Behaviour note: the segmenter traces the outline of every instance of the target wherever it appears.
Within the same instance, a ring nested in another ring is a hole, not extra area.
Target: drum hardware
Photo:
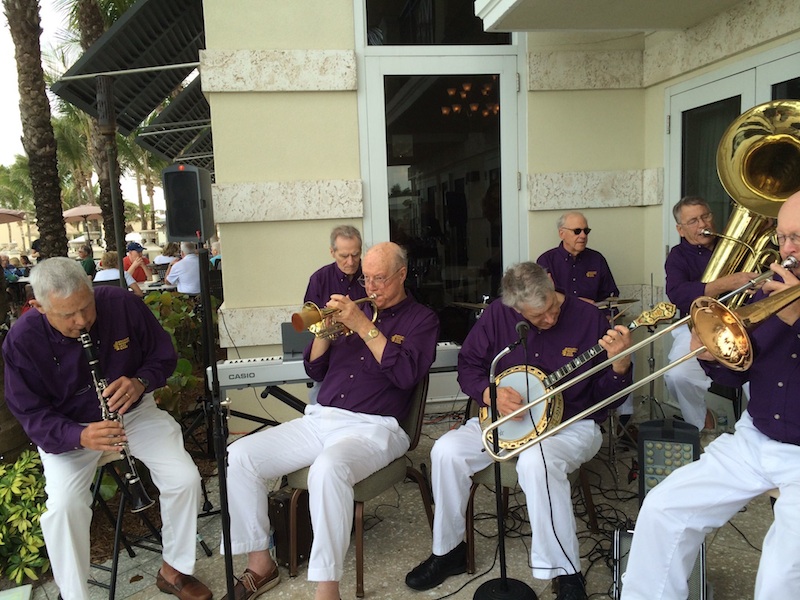
[[[492,443],[493,437],[490,430],[498,428],[499,446],[505,450],[516,450],[524,447],[531,441],[558,426],[563,415],[563,399],[559,390],[553,393],[553,387],[568,375],[604,351],[601,344],[597,344],[548,376],[535,366],[516,366],[502,372],[493,382],[498,387],[512,387],[527,401],[529,397],[527,391],[539,391],[543,394],[540,398],[542,406],[532,403],[527,404],[528,411],[521,408],[492,423],[488,407],[481,407],[479,416],[481,424],[484,429],[484,444]],[[635,319],[627,326],[630,332],[642,325],[654,324],[662,320],[671,318],[675,315],[676,307],[662,301],[654,310],[645,312]],[[514,416],[525,413],[523,420],[512,420]],[[566,389],[563,385],[555,390]]]
[[[612,296],[596,302],[594,304],[600,309],[610,309],[617,308],[621,305],[633,303],[638,301],[635,299],[624,299]]]
[[[508,460],[523,451],[530,444],[537,443],[558,432],[565,427],[598,411],[678,365],[707,351],[725,366],[734,370],[746,370],[752,362],[752,346],[747,333],[765,320],[800,298],[800,284],[785,289],[759,301],[735,310],[729,309],[719,300],[705,296],[699,298],[693,302],[689,315],[673,323],[651,338],[638,343],[617,355],[593,367],[568,382],[548,391],[543,395],[491,424],[482,433],[484,447],[496,461]],[[691,321],[703,345],[663,368],[586,409],[556,426],[503,454],[493,451],[490,437],[493,431],[524,412],[573,386],[608,366],[615,361],[637,351],[645,345]],[[740,288],[729,293],[723,299],[731,297],[770,278],[773,272],[767,271]],[[797,267],[798,261],[790,256],[781,265],[788,269]]]

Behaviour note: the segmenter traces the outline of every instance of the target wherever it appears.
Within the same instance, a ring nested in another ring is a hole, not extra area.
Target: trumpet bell
[[[293,314],[291,320],[294,330],[300,332],[309,328],[316,323],[323,321],[324,317],[323,311],[313,302],[306,302],[299,312]]]

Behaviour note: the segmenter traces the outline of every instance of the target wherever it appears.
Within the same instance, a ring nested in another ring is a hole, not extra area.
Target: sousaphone
[[[720,238],[701,280],[707,283],[729,274],[740,272],[761,272],[780,257],[772,241],[777,214],[783,202],[800,188],[800,100],[775,100],[755,107],[743,113],[727,128],[720,141],[717,152],[717,170],[722,185],[736,204],[723,234],[713,234]],[[746,294],[737,294],[727,305],[732,308],[742,304]]]

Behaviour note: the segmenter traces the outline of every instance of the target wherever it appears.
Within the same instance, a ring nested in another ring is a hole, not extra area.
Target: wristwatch
[[[136,378],[144,387],[144,391],[146,392],[149,386],[149,382],[147,379],[140,377],[136,377]]]
[[[364,339],[365,343],[367,343],[372,340],[376,338],[377,338],[380,333],[378,329],[373,327],[373,328],[369,330],[363,339]]]

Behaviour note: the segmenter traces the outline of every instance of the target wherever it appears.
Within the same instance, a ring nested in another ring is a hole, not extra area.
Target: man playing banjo
[[[495,373],[521,365],[536,366],[547,374],[555,371],[599,343],[611,358],[631,346],[630,331],[622,325],[610,329],[603,313],[593,305],[557,292],[547,271],[532,261],[511,266],[503,276],[501,300],[490,304],[464,342],[458,361],[458,381],[463,392],[487,407],[490,403],[489,376],[491,363],[499,352],[522,338],[525,342],[501,358]],[[558,600],[578,600],[586,598],[580,564],[579,547],[567,475],[593,457],[601,446],[602,437],[599,425],[606,417],[606,410],[600,410],[542,441],[541,448],[528,448],[519,454],[517,465],[520,486],[525,494],[532,533],[531,558],[534,579],[558,579]],[[407,575],[406,584],[413,589],[424,590],[437,586],[449,576],[466,572],[465,515],[472,475],[490,465],[493,458],[482,448],[481,425],[477,417],[441,437],[432,448],[431,467],[434,498],[436,503],[432,555]],[[563,393],[563,421],[630,385],[632,378],[630,357],[623,357]],[[529,375],[527,385],[523,374],[523,384],[517,390],[500,381],[496,392],[499,415],[509,414],[540,395],[541,385]],[[575,371],[582,372],[605,359],[603,352]],[[530,388],[530,397],[525,400],[526,388]]]

